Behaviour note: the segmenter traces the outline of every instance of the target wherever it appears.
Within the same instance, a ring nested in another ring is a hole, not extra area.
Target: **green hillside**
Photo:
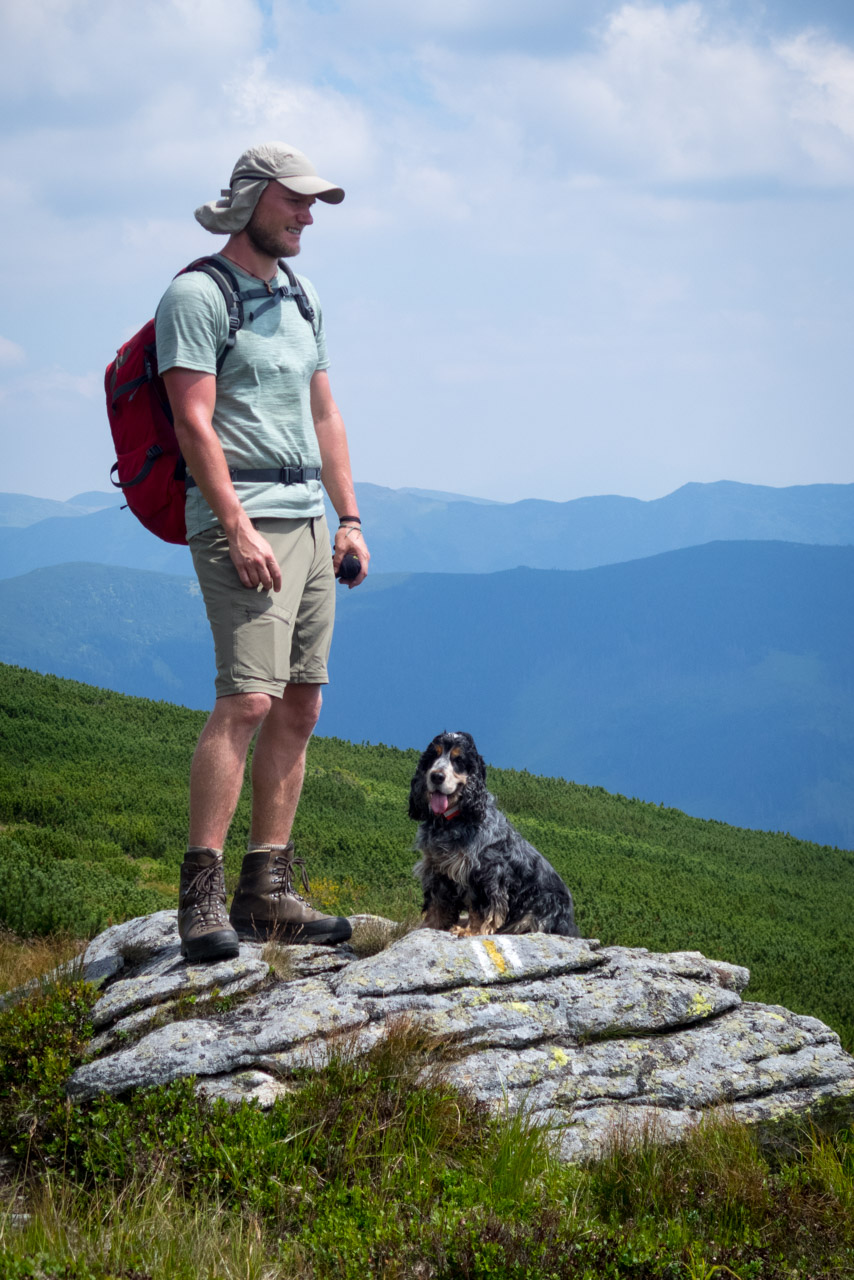
[[[751,968],[749,996],[819,1017],[837,1029],[849,1050],[854,1046],[854,994],[846,971],[854,943],[854,854],[773,834],[744,830],[525,771],[490,769],[489,785],[510,817],[556,866],[573,890],[581,931],[604,942],[666,950],[692,949]],[[24,936],[61,929],[84,934],[127,917],[175,905],[185,839],[187,770],[204,714],[0,665],[0,922]],[[294,834],[300,854],[307,858],[316,902],[327,909],[376,911],[397,917],[416,912],[420,904],[412,875],[414,826],[407,817],[407,799],[416,753],[319,737],[311,743],[306,786]],[[248,830],[248,795],[243,796],[226,853],[227,877],[235,882]]]

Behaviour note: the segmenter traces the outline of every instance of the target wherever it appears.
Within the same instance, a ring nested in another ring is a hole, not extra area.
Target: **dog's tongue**
[[[438,815],[442,814],[447,810],[449,802],[448,797],[441,793],[437,792],[430,793],[430,806],[433,814]]]

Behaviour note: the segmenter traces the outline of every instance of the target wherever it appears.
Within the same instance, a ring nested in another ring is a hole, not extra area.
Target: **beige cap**
[[[329,203],[340,203],[344,197],[343,189],[321,178],[304,153],[286,143],[270,142],[250,148],[240,156],[231,175],[230,188],[222,190],[221,199],[200,206],[195,212],[196,220],[209,231],[219,234],[233,234],[245,228],[267,183],[275,179],[290,190],[302,195],[310,195]]]

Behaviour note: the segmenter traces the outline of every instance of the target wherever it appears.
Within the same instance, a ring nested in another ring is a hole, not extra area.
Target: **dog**
[[[424,890],[421,927],[450,931],[457,936],[541,932],[577,937],[572,895],[550,863],[516,830],[499,809],[485,785],[486,768],[470,734],[461,732],[443,732],[433,739],[421,757],[410,787],[409,814],[419,824],[414,847],[422,856],[414,871]],[[463,911],[468,912],[468,924],[459,923]]]

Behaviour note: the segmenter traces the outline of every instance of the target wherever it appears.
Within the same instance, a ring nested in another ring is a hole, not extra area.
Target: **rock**
[[[353,929],[360,927],[367,927],[374,928],[389,933],[398,927],[398,923],[388,918],[379,915],[368,913],[358,913],[347,917]]]
[[[416,930],[362,961],[348,945],[273,948],[243,943],[235,960],[190,967],[179,957],[174,913],[164,912],[108,930],[89,945],[83,964],[105,988],[93,1014],[100,1033],[89,1048],[98,1056],[71,1075],[67,1092],[81,1098],[194,1076],[198,1092],[234,1103],[250,1099],[265,1107],[291,1088],[286,1077],[297,1069],[322,1066],[345,1038],[348,1052],[363,1052],[379,1040],[389,1019],[405,1016],[416,1021],[454,1050],[447,1067],[447,1079],[499,1111],[522,1109],[553,1129],[563,1158],[573,1162],[595,1156],[618,1130],[668,1141],[680,1136],[711,1110],[722,1109],[751,1124],[774,1125],[794,1117],[832,1111],[842,1124],[854,1117],[854,1060],[842,1051],[837,1035],[817,1020],[740,998],[749,978],[748,970],[691,952],[657,953],[541,934],[458,939],[440,931]],[[224,1009],[213,999],[231,994],[234,1004]]]
[[[359,996],[390,996],[410,992],[428,992],[454,988],[487,986],[497,983],[517,983],[550,973],[559,974],[600,964],[601,960],[593,949],[598,943],[541,934],[459,939],[448,933],[419,928],[378,954],[349,967],[333,984],[336,990]]]
[[[92,1021],[96,1029],[112,1023],[141,1008],[155,1006],[175,997],[196,998],[213,993],[224,996],[254,989],[262,983],[269,971],[269,964],[262,959],[260,945],[243,943],[236,959],[206,964],[189,964],[181,957],[179,944],[171,944],[136,968],[132,976],[118,979],[92,1009]]]
[[[233,1105],[251,1101],[266,1109],[272,1106],[277,1099],[293,1091],[293,1087],[284,1083],[263,1071],[247,1070],[227,1075],[204,1078],[198,1081],[195,1087],[197,1093],[212,1100],[219,1098]]]
[[[184,1076],[222,1075],[255,1065],[265,1055],[288,1049],[301,1041],[323,1039],[331,1034],[352,1030],[368,1022],[368,1012],[352,1000],[336,998],[327,983],[315,978],[283,983],[259,992],[232,1012],[213,1017],[178,1021],[153,1031],[133,1045],[78,1068],[67,1083],[70,1095],[89,1097],[101,1092],[119,1093],[128,1088],[151,1084],[162,1084]]]
[[[86,980],[98,985],[111,978],[125,967],[126,963],[130,965],[142,962],[155,955],[168,945],[179,945],[176,911],[163,910],[144,917],[139,917],[109,928],[96,937],[89,945],[83,956],[83,975]]]

